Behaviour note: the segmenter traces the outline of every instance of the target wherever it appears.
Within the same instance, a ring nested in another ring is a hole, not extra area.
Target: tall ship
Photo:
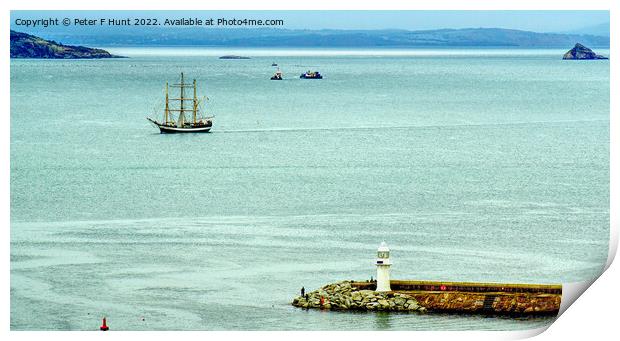
[[[181,73],[180,83],[170,85],[166,81],[165,96],[165,105],[163,119],[161,122],[149,117],[146,118],[160,129],[160,133],[200,133],[209,132],[212,127],[214,116],[204,116],[199,107],[202,103],[197,97],[197,89],[195,78],[192,83],[185,83],[184,74]],[[178,88],[180,94],[178,98],[169,98],[169,88]],[[188,98],[186,89],[193,90],[193,96]],[[177,105],[170,105],[171,101]]]

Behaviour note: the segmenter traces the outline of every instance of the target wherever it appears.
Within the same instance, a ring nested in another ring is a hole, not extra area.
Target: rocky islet
[[[589,48],[577,42],[574,47],[570,50],[565,53],[563,57],[564,60],[592,60],[607,59],[609,58],[595,53]]]

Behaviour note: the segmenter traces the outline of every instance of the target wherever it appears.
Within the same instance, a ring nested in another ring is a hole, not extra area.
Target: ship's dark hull
[[[212,123],[205,125],[189,126],[181,127],[166,125],[160,123],[152,119],[148,118],[147,119],[159,128],[161,134],[166,134],[189,133],[205,133],[209,132],[212,127]]]
[[[165,134],[187,133],[208,133],[210,130],[212,126],[195,127],[181,128],[175,127],[171,127],[159,125],[160,133]]]

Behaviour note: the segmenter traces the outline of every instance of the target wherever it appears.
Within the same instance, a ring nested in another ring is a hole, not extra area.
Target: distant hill
[[[64,31],[45,31],[46,37],[76,44],[87,44],[103,46],[178,46],[259,47],[475,47],[552,47],[563,48],[572,46],[577,42],[599,48],[609,47],[609,37],[603,36],[575,34],[543,33],[508,29],[490,28],[446,29],[414,31],[400,30],[297,30],[266,28],[215,28],[193,27],[168,28],[154,27],[139,27],[129,30],[114,27],[106,28],[81,28],[78,32],[69,27]]]
[[[576,29],[569,31],[563,32],[561,33],[570,34],[595,35],[597,36],[610,37],[610,23],[608,22],[602,24],[591,26],[584,27]]]
[[[43,39],[39,37],[11,30],[10,33],[10,58],[37,58],[60,59],[83,59],[106,58],[113,58],[117,57],[104,50],[79,46],[64,45],[56,42]]]

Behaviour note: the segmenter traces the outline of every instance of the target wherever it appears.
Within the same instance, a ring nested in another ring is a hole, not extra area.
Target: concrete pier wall
[[[420,306],[427,308],[427,310],[435,312],[457,312],[472,313],[495,314],[512,314],[516,315],[527,314],[557,314],[559,310],[561,300],[561,296],[552,294],[510,293],[484,294],[456,292],[427,292],[411,293],[410,295],[415,298]]]
[[[562,289],[561,285],[535,284],[483,283],[467,282],[414,281],[400,280],[393,280],[391,283],[392,291],[408,295],[416,299],[419,305],[430,311],[439,312],[457,312],[495,314],[512,314],[516,315],[527,314],[557,314],[560,308]],[[373,290],[375,282],[353,282],[352,286],[361,290]]]

